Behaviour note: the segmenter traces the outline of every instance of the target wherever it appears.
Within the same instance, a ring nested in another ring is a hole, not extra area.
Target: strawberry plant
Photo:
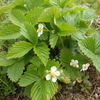
[[[82,79],[86,72],[93,62],[93,64],[99,72],[100,70],[100,66],[99,68],[100,60],[100,37],[99,33],[90,27],[90,22],[96,18],[96,11],[86,5],[81,5],[73,3],[77,0],[15,0],[9,5],[1,8],[0,10],[0,14],[7,12],[8,17],[7,17],[6,21],[2,27],[0,33],[0,40],[5,42],[1,43],[6,47],[6,49],[0,52],[0,66],[5,67],[7,67],[7,74],[10,80],[14,82],[18,82],[19,86],[25,87],[31,85],[32,85],[31,92],[31,96],[32,100],[49,100],[54,96],[57,91],[58,86],[59,82],[68,83],[70,83],[77,80],[81,83],[82,82],[78,80],[78,78]]]

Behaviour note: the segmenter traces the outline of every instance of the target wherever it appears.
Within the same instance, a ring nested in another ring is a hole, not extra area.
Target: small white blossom
[[[24,8],[25,7],[28,5],[24,4]]]
[[[39,37],[43,32],[43,26],[44,28],[43,24],[38,24],[38,30],[37,28],[38,36]]]
[[[61,75],[60,74],[60,72],[56,70],[58,69],[54,66],[52,66],[49,72],[50,73],[45,76],[46,80],[50,80],[50,79],[54,82],[58,81],[57,80],[57,76]]]
[[[79,71],[83,71],[87,70],[90,65],[88,62],[87,64],[83,64],[82,67],[83,68]]]
[[[72,59],[70,63],[70,66],[77,67],[78,68],[79,67],[78,62],[78,60],[74,60]]]

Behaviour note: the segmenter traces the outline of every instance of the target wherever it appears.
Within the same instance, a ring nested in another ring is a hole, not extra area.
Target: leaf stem
[[[60,36],[60,40],[63,48],[65,48],[62,38]]]

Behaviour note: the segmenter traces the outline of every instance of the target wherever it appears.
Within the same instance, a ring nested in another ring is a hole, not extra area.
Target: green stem
[[[60,36],[60,40],[63,48],[65,48],[62,38]]]
[[[4,44],[2,45],[6,48],[9,48]]]

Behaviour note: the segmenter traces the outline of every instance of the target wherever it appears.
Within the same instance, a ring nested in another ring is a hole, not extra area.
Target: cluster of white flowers
[[[46,71],[47,75],[45,76],[46,80],[50,80],[51,78],[52,82],[56,82],[57,81],[57,77],[60,76],[60,71],[57,70],[56,66],[52,66],[50,70],[51,71]],[[79,68],[78,61],[79,60],[76,60],[72,59],[70,63],[70,65],[74,67]],[[83,64],[82,67],[83,68],[79,71],[86,71],[90,65],[88,62],[87,64]]]
[[[78,61],[79,60],[76,60],[72,59],[70,63],[71,64],[69,65],[74,67],[79,68]],[[87,64],[83,64],[82,67],[83,68],[79,71],[86,71],[90,65],[88,62]]]
[[[61,75],[60,74],[60,71],[57,71],[57,68],[54,66],[52,66],[50,70],[51,71],[46,71],[49,73],[45,76],[46,80],[50,80],[50,79],[54,82],[58,81],[57,80],[57,76]]]
[[[41,34],[42,36],[44,25],[40,23],[39,25],[38,23],[38,27],[37,32],[38,32],[38,36],[39,38]]]

